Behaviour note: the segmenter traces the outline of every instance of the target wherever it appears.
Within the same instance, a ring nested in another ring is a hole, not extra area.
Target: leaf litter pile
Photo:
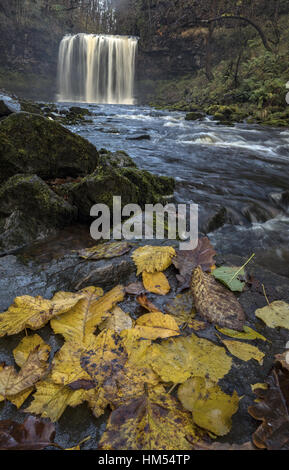
[[[55,446],[55,423],[60,419],[67,408],[86,403],[94,417],[99,418],[110,409],[110,415],[97,448],[107,450],[266,449],[289,449],[289,353],[279,354],[264,384],[252,381],[251,388],[255,395],[247,411],[255,425],[252,441],[237,445],[224,443],[224,437],[232,430],[232,421],[245,397],[237,393],[236,378],[230,384],[230,371],[241,369],[241,364],[249,362],[261,369],[271,342],[249,324],[237,296],[247,288],[246,266],[216,268],[214,258],[216,253],[207,238],[202,238],[194,251],[178,251],[169,246],[143,246],[135,249],[131,255],[136,267],[137,282],[124,286],[118,285],[106,293],[97,286],[87,287],[77,292],[57,292],[51,300],[27,296],[17,297],[8,310],[0,315],[0,337],[15,335],[21,332],[25,335],[12,352],[15,365],[0,364],[0,402],[6,400],[29,415],[22,425],[11,420],[0,421],[0,449],[42,449],[48,446]],[[282,301],[269,302],[265,293],[264,308],[256,309],[255,315],[256,325],[261,323],[271,328],[289,329],[289,305]],[[125,242],[107,244],[81,251],[78,255],[84,259],[112,258],[128,252],[132,248]],[[48,323],[54,334],[62,337],[64,345],[54,354],[41,335],[41,329]],[[170,298],[172,275],[177,277],[179,293]],[[158,298],[168,300],[159,307]],[[70,448],[80,449],[80,444]]]

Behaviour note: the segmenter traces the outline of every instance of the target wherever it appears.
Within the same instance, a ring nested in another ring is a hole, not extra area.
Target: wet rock
[[[0,188],[0,254],[17,249],[39,238],[43,238],[57,228],[65,226],[75,220],[77,215],[77,209],[61,198],[54,193],[45,182],[35,175],[14,175]]]
[[[111,152],[105,149],[100,149],[99,152],[99,163],[101,166],[116,167],[120,168],[127,167],[137,168],[137,166],[133,160],[126,152],[122,151]]]
[[[74,134],[54,121],[49,120],[35,114],[17,113],[19,114],[13,114],[0,123],[0,182],[18,173],[35,173],[39,176],[45,179],[65,176],[83,176],[93,171],[98,163],[98,153],[94,146],[81,137]]]
[[[278,210],[272,207],[255,203],[242,208],[242,214],[246,217],[248,221],[252,223],[259,222],[265,222],[277,216],[278,212]]]
[[[276,193],[272,193],[270,194],[270,198],[277,206],[278,207],[287,212],[289,207],[289,191],[282,191],[284,192]]]
[[[174,180],[171,178],[157,176],[145,171],[134,168],[122,168],[104,167],[97,170],[92,174],[84,178],[78,183],[67,186],[67,195],[74,205],[78,206],[80,221],[91,221],[90,214],[91,207],[95,204],[106,204],[111,210],[113,206],[113,196],[121,196],[123,205],[134,203],[139,204],[142,208],[146,204],[160,202],[163,196],[173,193],[174,187]]]
[[[235,212],[233,209],[222,206],[221,207],[217,207],[212,212],[208,219],[206,215],[205,221],[201,219],[200,227],[202,232],[207,234],[215,231],[222,227],[226,224],[234,225],[243,224],[244,222],[242,215]]]
[[[88,109],[80,107],[72,106],[74,107],[70,107],[69,112],[72,114],[76,115],[80,115],[85,116],[85,115],[89,116],[93,115],[92,114]]]
[[[5,100],[0,100],[0,119],[8,116],[14,112],[9,104],[4,101]]]
[[[192,121],[199,120],[203,119],[204,115],[202,113],[196,112],[190,112],[186,114],[185,119],[187,121]]]
[[[136,141],[147,140],[151,140],[151,139],[150,135],[146,134],[142,134],[144,135],[132,136],[134,137],[128,137],[127,140]]]

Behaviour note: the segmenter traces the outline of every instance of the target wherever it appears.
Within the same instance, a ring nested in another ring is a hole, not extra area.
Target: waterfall
[[[76,35],[68,35],[63,38],[59,47],[58,70],[58,101],[99,103],[116,104],[134,104],[134,88],[135,62],[138,39],[134,37],[106,35],[97,35],[80,33]]]

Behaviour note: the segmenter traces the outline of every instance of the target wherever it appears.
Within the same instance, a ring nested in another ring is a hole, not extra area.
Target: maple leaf
[[[11,420],[0,421],[0,450],[40,450],[53,444],[55,436],[55,429],[53,424],[41,421],[41,420],[32,416],[28,416],[23,423],[23,424],[15,422]]]
[[[198,313],[208,321],[223,326],[233,329],[242,331],[245,321],[245,314],[240,304],[234,294],[214,279],[212,275],[203,272],[200,266],[194,270],[192,281],[192,290],[196,309]]]
[[[176,276],[178,280],[181,285],[182,290],[190,288],[193,270],[198,266],[201,266],[202,270],[210,272],[212,267],[215,263],[214,258],[216,252],[212,246],[209,239],[206,237],[204,237],[199,239],[197,248],[193,250],[189,251],[181,250],[183,251],[177,251],[176,257],[174,257],[172,261],[174,265],[179,271],[179,275]]]
[[[253,441],[257,448],[272,450],[289,450],[289,370],[284,368],[277,364],[267,379],[268,389],[256,389],[255,392],[259,400],[259,402],[248,408],[249,414],[256,419],[263,422],[253,435]]]

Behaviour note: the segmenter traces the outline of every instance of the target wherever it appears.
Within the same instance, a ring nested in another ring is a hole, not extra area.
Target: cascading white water
[[[67,102],[82,102],[116,104],[134,104],[134,89],[135,63],[138,39],[133,37],[106,35],[95,35],[82,33],[73,36],[67,35],[62,39],[59,50],[58,67],[58,101]]]

